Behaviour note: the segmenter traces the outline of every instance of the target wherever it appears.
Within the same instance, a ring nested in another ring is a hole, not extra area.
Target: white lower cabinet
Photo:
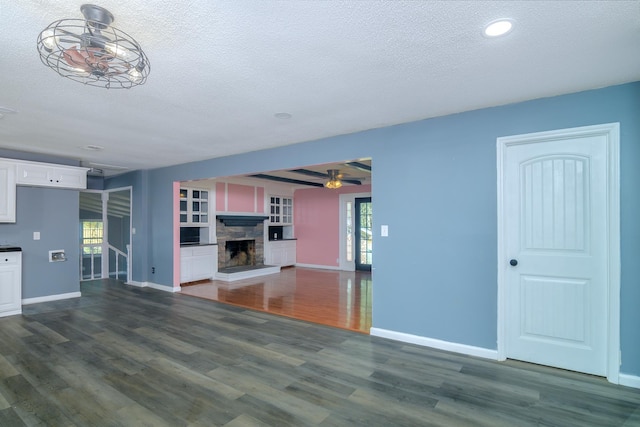
[[[269,249],[268,254],[264,264],[278,266],[290,266],[296,264],[296,240],[280,240],[276,241],[268,241]]]
[[[21,252],[0,252],[0,317],[18,314],[22,313],[21,272],[22,256]]]
[[[209,279],[213,278],[217,271],[217,263],[218,259],[217,252],[217,245],[205,245],[201,246],[189,246],[180,248],[181,261],[180,278],[180,282],[183,283]]]

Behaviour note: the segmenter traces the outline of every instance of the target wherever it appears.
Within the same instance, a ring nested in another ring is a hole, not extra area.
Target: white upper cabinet
[[[0,222],[9,223],[16,223],[16,168],[14,163],[8,162],[0,161]]]
[[[293,224],[293,199],[289,197],[273,195],[269,197],[269,222],[272,224]]]
[[[204,189],[182,188],[180,190],[180,198],[179,202],[180,206],[180,225],[207,225],[209,222],[209,190]]]
[[[17,173],[16,182],[19,185],[23,185],[45,187],[52,187],[76,189],[85,189],[87,182],[87,168],[31,162],[16,162]]]

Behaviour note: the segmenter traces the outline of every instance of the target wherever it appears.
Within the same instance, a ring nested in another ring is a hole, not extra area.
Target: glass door
[[[370,196],[365,198],[355,198],[355,245],[356,249],[355,266],[356,270],[361,270],[370,271],[372,264],[372,238],[373,234],[372,221],[372,205]]]

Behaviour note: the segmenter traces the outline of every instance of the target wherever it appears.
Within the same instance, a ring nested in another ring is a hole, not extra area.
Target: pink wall
[[[180,197],[180,182],[174,182],[173,185],[173,247],[174,254],[173,259],[173,287],[176,288],[180,287],[180,277],[181,273],[180,268],[180,256],[178,255],[180,250],[180,209],[179,205]]]
[[[226,184],[224,183],[216,183],[216,210],[219,211],[225,211],[227,210],[226,203]]]
[[[259,213],[264,213],[265,209],[264,210],[265,205],[264,200],[264,187],[256,187],[256,212]]]
[[[340,262],[336,262],[339,257],[339,195],[353,193],[367,193],[371,191],[371,184],[361,186],[349,186],[334,190],[319,188],[304,189],[295,191],[294,196],[294,216],[295,236],[297,240],[296,254],[298,263],[338,267]]]
[[[256,213],[265,213],[265,203],[264,201],[265,191],[264,187],[253,186],[218,182],[216,185],[216,211],[221,212]]]
[[[228,210],[232,212],[255,212],[255,188],[256,187],[236,184],[228,184],[227,187],[228,191],[227,195],[228,205]]]

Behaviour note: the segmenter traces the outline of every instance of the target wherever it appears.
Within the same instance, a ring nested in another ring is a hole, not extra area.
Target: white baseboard
[[[22,305],[26,305],[38,303],[54,301],[67,299],[81,297],[81,292],[70,292],[72,293],[58,294],[32,298],[22,299]]]
[[[312,264],[296,263],[295,265],[296,267],[307,268],[319,269],[332,270],[343,271],[340,267],[334,266],[318,265]]]
[[[175,287],[164,285],[157,284],[152,282],[145,282],[129,281],[124,284],[137,287],[148,287],[159,290],[167,292],[175,293],[176,292],[180,292],[181,288],[179,287]]]
[[[444,341],[436,339],[398,332],[377,328],[370,328],[370,335],[394,340],[442,350],[488,359],[497,360],[498,355],[496,350],[494,350],[462,344]]]
[[[1,314],[0,312],[0,317],[4,317],[22,314],[22,308],[14,310],[10,311],[3,311]]]
[[[128,281],[124,283],[127,285],[138,287],[145,287],[147,286],[146,282]]]
[[[619,374],[619,384],[625,386],[640,389],[640,376],[636,376],[627,374],[621,374],[623,373]]]

